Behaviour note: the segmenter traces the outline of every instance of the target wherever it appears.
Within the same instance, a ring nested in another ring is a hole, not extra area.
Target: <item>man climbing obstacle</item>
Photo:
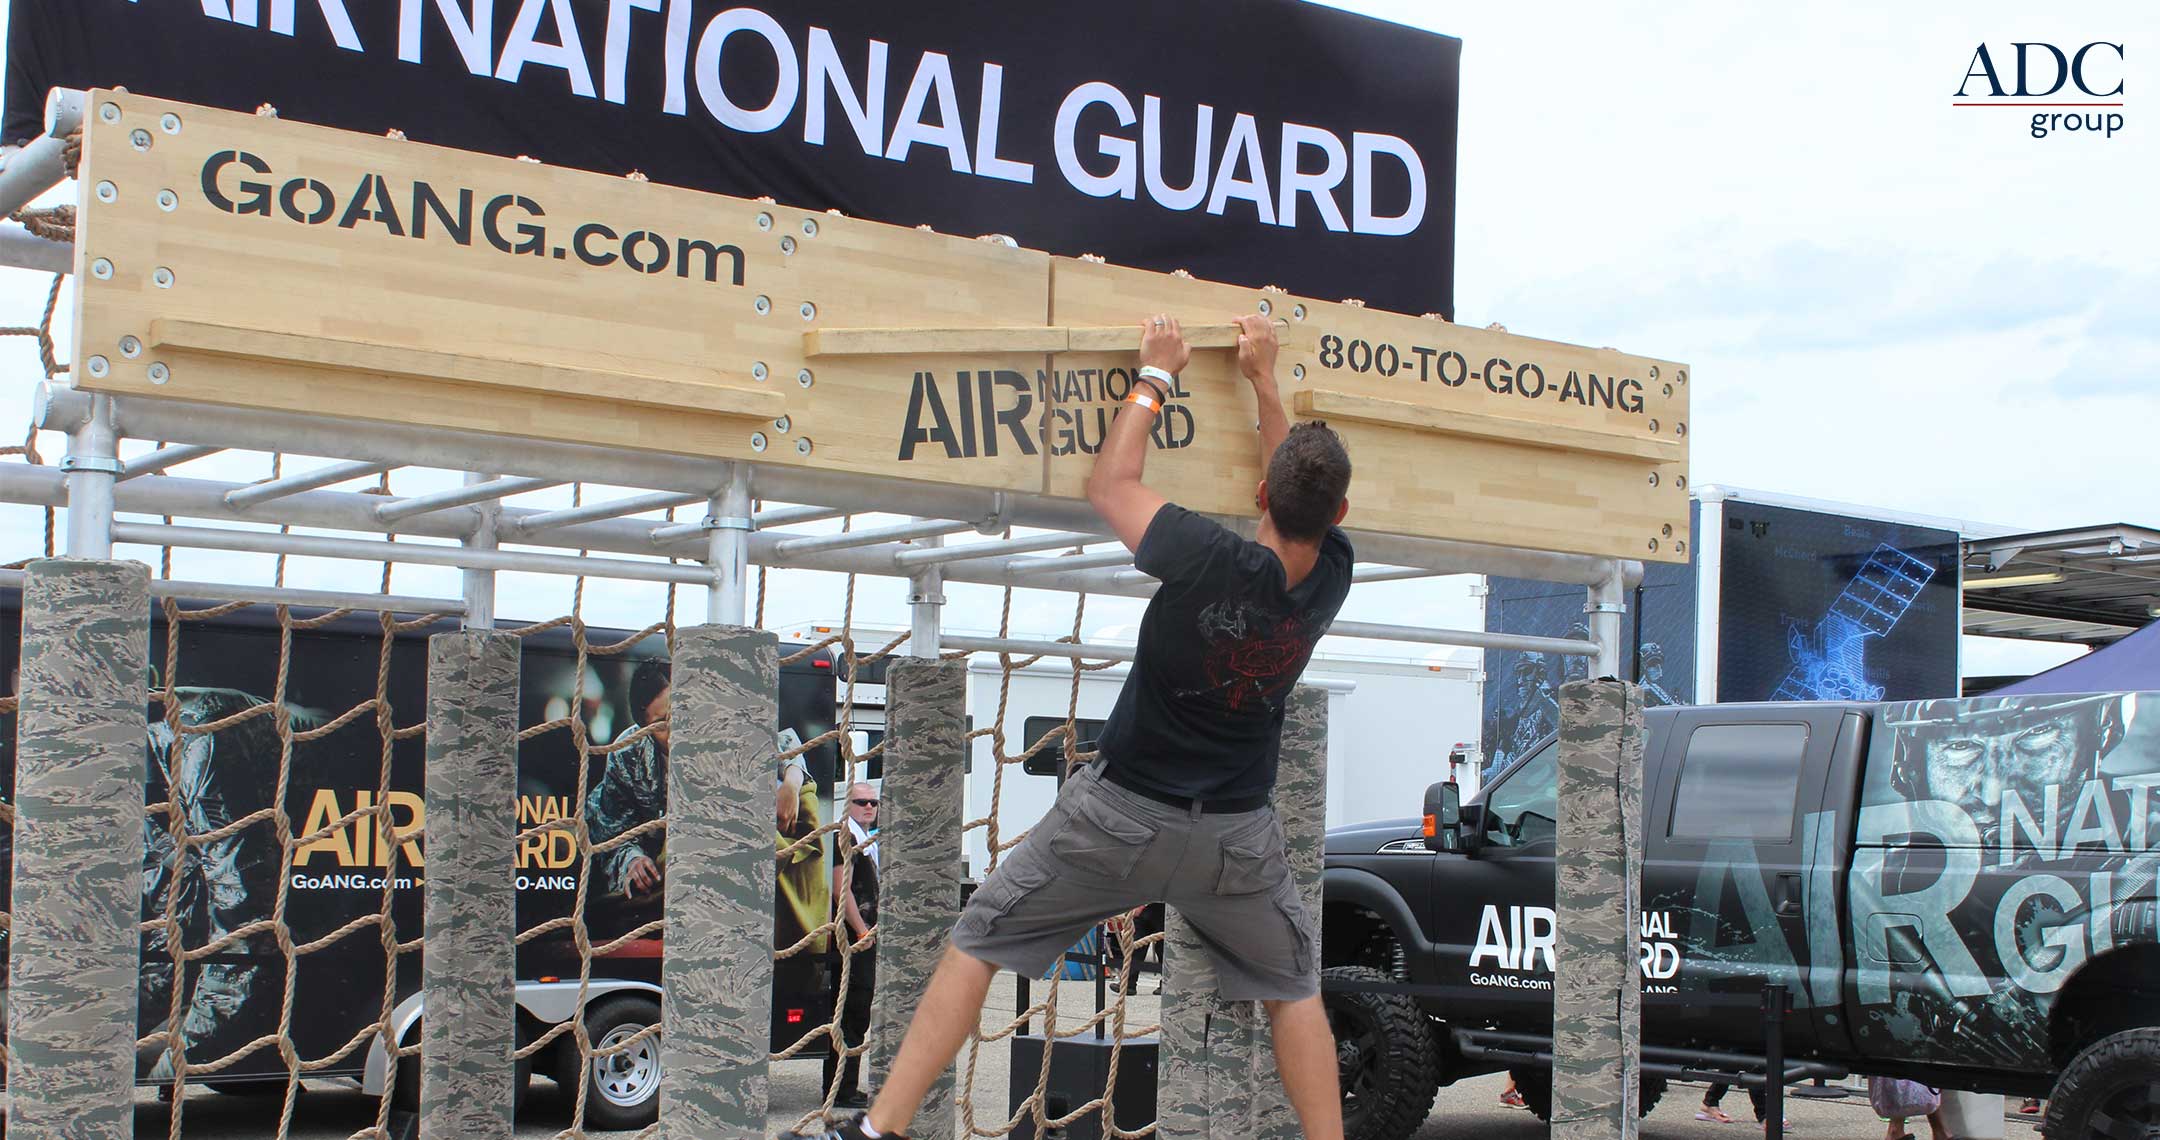
[[[1276,335],[1267,317],[1243,317],[1237,358],[1256,395],[1261,465],[1257,542],[1166,501],[1141,481],[1151,428],[1191,353],[1176,321],[1164,315],[1142,324],[1139,374],[1099,453],[1088,487],[1089,500],[1143,570],[1162,581],[1143,618],[1134,663],[1100,739],[1100,759],[1065,782],[1055,805],[970,901],[871,1109],[825,1133],[832,1140],[903,1138],[928,1091],[976,1026],[992,978],[999,968],[1039,978],[1094,924],[1143,904],[1165,901],[1189,919],[1207,950],[1223,999],[1263,1002],[1271,1020],[1279,1071],[1306,1138],[1339,1140],[1343,1135],[1333,1040],[1318,993],[1318,940],[1288,868],[1281,826],[1270,805],[1287,699],[1350,589],[1354,555],[1340,529],[1352,465],[1340,439],[1320,422],[1289,428],[1275,380]]]

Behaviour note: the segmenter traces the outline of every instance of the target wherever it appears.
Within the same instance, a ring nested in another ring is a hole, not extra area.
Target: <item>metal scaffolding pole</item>
[[[70,435],[69,450],[61,465],[66,481],[68,517],[66,554],[74,559],[103,560],[112,558],[116,480],[121,471],[111,399],[97,396],[90,417]]]
[[[166,470],[179,464],[221,452],[223,448],[199,445],[168,446],[124,462],[118,480],[124,481]]]
[[[282,497],[384,472],[399,465],[385,462],[354,461],[337,463],[302,473],[232,490],[225,495],[225,503],[237,510],[244,510]]]
[[[943,566],[937,563],[931,563],[917,568],[913,576],[909,600],[911,612],[910,655],[921,658],[935,658],[939,653],[942,609],[945,604]],[[933,536],[922,540],[929,553],[943,546],[943,536]],[[894,560],[897,565],[899,557],[896,553]]]
[[[503,523],[503,536],[512,540],[544,530],[581,523],[615,519],[656,510],[664,510],[706,502],[708,495],[673,492],[657,492],[612,501],[559,510],[541,512]]]
[[[454,616],[465,613],[465,604],[458,600],[382,594],[329,591],[152,578],[149,587],[150,598],[198,602],[241,602],[334,610],[350,610],[404,614],[434,614]],[[26,581],[25,570],[0,570],[0,587],[21,588]]]
[[[463,591],[466,604],[463,627],[470,631],[487,631],[495,626],[496,580],[494,571],[481,568],[468,568],[463,571]],[[480,524],[472,536],[465,541],[466,548],[477,551],[494,551],[498,549],[497,537],[500,514],[500,502],[490,502],[482,507]],[[468,472],[466,479],[468,488],[490,487],[505,481],[492,481],[483,475]],[[388,519],[378,510],[376,517]]]
[[[895,566],[905,571],[920,567],[981,558],[1028,553],[1081,546],[1107,540],[1105,536],[1079,532],[1054,532],[1044,535],[954,546],[942,545],[897,551],[893,559]]]
[[[541,554],[518,551],[491,551],[407,542],[393,544],[370,540],[332,538],[210,528],[121,523],[114,526],[114,541],[144,545],[295,555],[376,562],[391,560],[407,564],[544,573],[701,585],[710,584],[710,572],[701,566]]]
[[[710,625],[740,627],[747,625],[749,536],[752,527],[750,483],[747,468],[732,464],[722,492],[711,499],[710,507],[707,570],[709,576],[706,622]]]
[[[1129,566],[1134,557],[1132,553],[1121,548],[1116,550],[1059,557],[1026,559],[1007,564],[1005,571],[1007,577],[1014,580],[1046,573],[1060,573],[1100,568]]]
[[[1606,577],[1591,586],[1585,610],[1591,639],[1596,647],[1590,676],[1626,679],[1622,644],[1627,592],[1625,564],[1615,561],[1609,563]]]
[[[1438,629],[1370,623],[1337,621],[1329,629],[1329,635],[1362,639],[1387,640],[1488,649],[1507,649],[1572,656],[1593,656],[1599,652],[1599,645],[1589,641],[1464,630]]]
[[[884,543],[937,537],[977,529],[977,523],[935,520],[875,529],[812,537],[780,539],[770,550],[776,562],[787,562],[808,555]]]
[[[374,512],[377,519],[385,523],[394,523],[424,514],[483,503],[513,495],[560,485],[562,481],[537,478],[497,478],[468,482],[462,487],[397,499],[380,504]]]

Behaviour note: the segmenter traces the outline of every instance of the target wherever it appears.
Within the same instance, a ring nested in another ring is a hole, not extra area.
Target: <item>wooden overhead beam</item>
[[[827,328],[804,332],[804,354],[811,357],[1018,352],[1044,353],[1136,351],[1140,335],[1137,323],[1132,327],[956,328]],[[1236,324],[1215,323],[1183,326],[1181,330],[1189,347],[1202,350],[1235,349],[1242,331]],[[1287,322],[1277,320],[1278,333],[1287,345],[1293,342]]]
[[[1336,421],[1350,421],[1434,434],[1496,441],[1563,452],[1582,452],[1657,463],[1679,462],[1685,459],[1685,448],[1676,440],[1652,439],[1427,406],[1401,400],[1381,399],[1322,389],[1311,389],[1295,393],[1294,404],[1299,416]]]
[[[644,407],[689,410],[723,416],[771,419],[786,414],[786,399],[776,390],[731,386],[717,373],[707,372],[697,378],[673,379],[631,372],[584,368],[285,333],[181,319],[157,319],[150,322],[150,347],[228,357],[498,388],[513,391],[546,390],[575,394],[607,393],[611,399]]]

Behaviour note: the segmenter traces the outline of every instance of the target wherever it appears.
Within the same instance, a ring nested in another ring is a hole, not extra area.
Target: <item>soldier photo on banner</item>
[[[1641,685],[1645,707],[1686,704],[1693,701],[1695,586],[1692,566],[1649,564],[1641,584],[1630,592],[1622,632],[1622,656],[1625,678]],[[1559,731],[1559,686],[1589,677],[1589,657],[1508,650],[1486,650],[1483,655],[1485,680],[1482,725],[1483,774],[1488,780]],[[1587,641],[1590,628],[1583,609],[1588,596],[1582,587],[1536,581],[1489,577],[1485,627],[1489,631]]]

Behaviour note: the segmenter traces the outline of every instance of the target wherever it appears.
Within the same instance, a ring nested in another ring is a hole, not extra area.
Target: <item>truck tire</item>
[[[1539,1120],[1549,1122],[1551,1117],[1552,1095],[1551,1074],[1549,1070],[1514,1069],[1509,1072],[1518,1093]],[[1638,1075],[1638,1116],[1646,1118],[1665,1093],[1668,1084],[1664,1077]]]
[[[2049,1140],[2081,1140],[2116,1135],[2149,1134],[2160,1122],[2160,1098],[2153,1097],[2155,1071],[2160,1071],[2160,1028],[2137,1028],[2106,1036],[2082,1051],[2062,1071],[2047,1102],[2042,1134]]]
[[[1429,1117],[1438,1086],[1439,1063],[1433,1034],[1422,1011],[1408,995],[1359,992],[1329,992],[1328,982],[1389,983],[1394,980],[1379,970],[1363,967],[1333,967],[1322,971],[1324,1005],[1337,1045],[1345,1131],[1348,1140],[1403,1140]]]
[[[586,1062],[574,1045],[564,1051],[556,1079],[566,1096],[577,1097],[580,1080],[586,1084],[583,1127],[596,1131],[635,1131],[652,1124],[659,1117],[660,1041],[656,1036],[643,1039],[628,1051]],[[643,994],[620,994],[596,1003],[585,1013],[588,1038],[596,1050],[627,1042],[645,1028],[660,1023],[661,1011],[657,1002]]]

